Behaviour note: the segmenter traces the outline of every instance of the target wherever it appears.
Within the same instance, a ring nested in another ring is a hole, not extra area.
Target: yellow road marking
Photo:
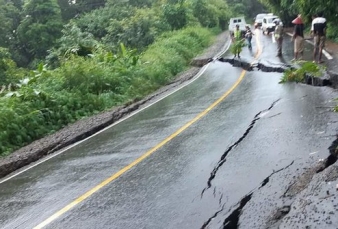
[[[240,83],[243,79],[247,71],[243,70],[240,75],[240,76],[232,87],[217,100],[212,104],[205,110],[199,114],[193,119],[187,123],[167,138],[147,152],[138,158],[130,164],[126,166],[113,175],[102,182],[64,207],[45,220],[41,223],[34,227],[34,229],[39,229],[43,228],[51,223],[64,214],[69,211],[76,206],[113,181],[129,170],[134,167],[148,157],[167,143],[173,139],[189,127],[203,117],[224,100]],[[261,48],[258,36],[256,36],[257,50],[255,57],[256,60],[261,53]]]

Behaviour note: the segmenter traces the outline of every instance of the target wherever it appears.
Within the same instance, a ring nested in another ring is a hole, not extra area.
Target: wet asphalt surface
[[[294,177],[328,156],[328,148],[334,139],[335,131],[332,118],[332,113],[325,108],[335,96],[330,89],[298,84],[278,84],[281,77],[281,73],[263,73],[259,71],[246,72],[245,78],[233,92],[205,116],[160,148],[156,152],[85,200],[53,221],[45,228],[224,228],[236,228],[237,220],[240,228],[266,228],[265,222],[270,216],[273,209],[286,203],[279,199]],[[32,228],[157,145],[198,115],[230,89],[240,76],[242,69],[233,67],[229,64],[216,61],[211,63],[202,75],[191,84],[126,120],[55,157],[5,182],[0,184],[0,228]],[[292,44],[286,35],[284,42],[284,59],[275,58],[275,46],[269,36],[261,36],[262,53],[258,60],[273,64],[283,62],[288,63],[292,56]],[[241,56],[246,61],[253,61],[257,45],[253,41],[253,53],[245,47]],[[225,220],[238,207],[241,200],[245,203],[240,217],[233,214],[230,221]],[[305,58],[310,59],[311,45],[307,46]]]

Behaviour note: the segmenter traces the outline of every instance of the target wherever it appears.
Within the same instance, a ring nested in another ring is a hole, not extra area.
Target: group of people
[[[325,45],[326,31],[326,19],[324,18],[322,13],[318,13],[312,17],[311,31],[311,35],[313,38],[314,43],[313,60],[314,63],[322,63],[322,55],[323,49]],[[303,58],[304,48],[304,24],[300,14],[291,22],[294,24],[294,28],[292,38],[293,43],[294,41],[294,57],[293,61],[298,60]],[[279,24],[281,20],[278,19],[274,21],[276,25],[274,35],[277,42],[277,56],[282,56],[283,28]],[[318,60],[317,58],[318,55]]]
[[[322,63],[322,53],[325,46],[326,32],[326,20],[321,12],[312,17],[311,32],[311,36],[313,37],[314,45],[313,58],[313,62],[318,63]],[[298,60],[303,58],[304,48],[304,24],[300,14],[291,22],[294,24],[294,28],[292,38],[293,43],[294,41],[294,57],[293,61]],[[232,38],[234,45],[234,54],[240,58],[240,53],[244,45],[245,47],[244,41],[246,40],[247,45],[250,50],[252,49],[251,41],[254,34],[247,24],[244,38],[237,24]],[[276,26],[273,35],[276,41],[277,45],[277,56],[282,56],[282,51],[283,37],[284,29],[281,20],[277,18],[273,21]]]

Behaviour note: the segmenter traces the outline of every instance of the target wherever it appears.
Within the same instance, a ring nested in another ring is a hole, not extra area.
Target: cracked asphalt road
[[[290,206],[290,200],[281,198],[296,178],[312,167],[317,166],[319,160],[329,156],[328,148],[335,139],[337,125],[330,110],[337,93],[331,89],[298,84],[278,84],[281,74],[256,71],[247,72],[242,82],[223,100],[206,114],[177,135],[172,134],[192,120],[233,87],[243,73],[242,69],[233,67],[229,64],[214,60],[202,75],[191,84],[128,119],[51,159],[0,184],[0,228],[33,228],[46,220],[50,215],[55,217],[46,224],[46,228],[248,228],[267,228],[267,222],[271,221],[271,213],[285,206]],[[169,137],[170,139],[149,156],[109,183],[99,186],[99,190],[88,196],[82,196],[87,192],[162,142]],[[259,59],[273,64],[282,61],[275,56],[275,46],[267,36],[261,36],[260,41],[264,50]],[[254,61],[254,55],[245,48],[241,57],[248,62]],[[292,49],[286,45],[283,62],[288,62],[292,55]],[[58,213],[57,212],[75,200],[76,204]],[[257,46],[253,43],[254,51]],[[288,228],[286,221],[283,225]]]

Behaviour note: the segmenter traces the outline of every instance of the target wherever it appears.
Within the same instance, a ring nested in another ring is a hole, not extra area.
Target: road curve
[[[330,115],[317,107],[325,106],[332,95],[328,90],[297,84],[278,85],[281,73],[263,73],[258,71],[246,72],[229,64],[213,61],[202,75],[191,84],[126,120],[55,157],[7,181],[0,184],[0,207],[5,210],[0,212],[0,228],[7,228],[91,228],[238,228],[264,228],[265,221],[276,202],[277,194],[284,192],[293,177],[301,173],[320,159],[328,156],[327,148],[333,140],[334,127],[327,125]],[[251,62],[257,57],[261,60],[276,63],[289,61],[291,55],[289,46],[285,45],[285,60],[275,57],[275,46],[269,37],[256,34],[260,43],[254,42],[252,52],[245,48],[242,55],[243,60]],[[256,52],[258,47],[262,47],[262,54]],[[326,138],[315,141],[325,133]]]

